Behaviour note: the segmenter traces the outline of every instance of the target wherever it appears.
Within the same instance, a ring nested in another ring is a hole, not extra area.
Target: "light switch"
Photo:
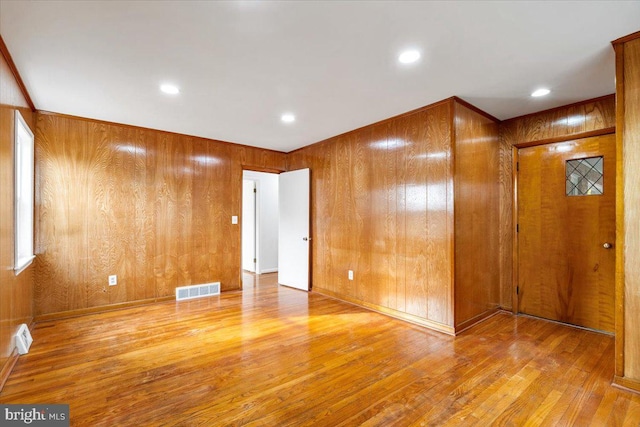
[[[348,280],[354,280],[354,272],[352,270],[348,270]]]
[[[238,216],[232,216],[232,224],[238,224]]]

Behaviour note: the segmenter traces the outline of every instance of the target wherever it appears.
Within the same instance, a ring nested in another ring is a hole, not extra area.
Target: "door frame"
[[[244,289],[244,285],[242,263],[242,221],[243,221],[242,214],[242,200],[243,202],[242,193],[243,187],[244,171],[250,171],[268,173],[279,175],[281,173],[287,171],[284,169],[268,168],[257,166],[242,164],[236,187],[240,193],[239,201],[237,206],[239,214],[239,222],[240,230],[237,240],[240,250],[238,254],[238,281],[240,290]]]
[[[242,263],[241,267],[243,271],[245,266],[245,249],[245,241],[246,239],[244,226],[245,226],[244,210],[245,208],[245,189],[244,184],[248,181],[253,183],[253,208],[254,213],[253,236],[252,242],[254,247],[253,250],[253,272],[256,273],[260,270],[258,269],[259,251],[259,241],[258,237],[259,233],[259,222],[258,220],[259,216],[257,195],[259,190],[259,181],[252,179],[244,178],[244,170],[243,173],[242,202],[242,221],[240,222],[241,230],[241,240],[242,244],[241,248],[242,258]]]
[[[518,207],[518,178],[519,150],[525,148],[583,139],[596,136],[615,135],[615,128],[606,128],[601,130],[586,132],[554,138],[515,144],[512,147],[512,219],[512,234],[513,238],[512,251],[512,312],[515,316],[519,314],[519,298],[518,289],[519,281],[518,230],[517,232],[519,208]],[[614,319],[616,318],[617,312],[617,296],[616,294],[614,309]],[[616,159],[616,177],[617,177],[620,162]],[[616,179],[616,193],[622,183]],[[617,229],[619,219],[616,212],[615,224]],[[618,258],[616,252],[616,264]],[[616,241],[616,248],[618,247]]]
[[[512,311],[515,316],[519,313],[519,296],[517,291],[519,282],[519,247],[518,230],[517,232],[519,210],[518,207],[518,176],[519,154],[519,149],[524,147],[519,147],[523,144],[517,144],[512,147],[512,207],[512,237],[513,241],[512,248],[512,304]]]

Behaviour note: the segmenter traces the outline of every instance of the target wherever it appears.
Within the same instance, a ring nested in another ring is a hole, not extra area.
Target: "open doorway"
[[[242,210],[242,266],[243,272],[249,272],[259,274],[278,272],[278,223],[279,219],[278,174],[243,170]]]

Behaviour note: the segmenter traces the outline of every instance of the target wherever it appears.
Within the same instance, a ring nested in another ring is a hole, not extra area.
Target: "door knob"
[[[302,237],[303,241],[309,241],[312,239],[309,237],[303,237],[303,239]]]
[[[611,249],[613,246],[613,244],[606,242],[608,243],[605,243],[603,244],[603,248],[607,249]]]

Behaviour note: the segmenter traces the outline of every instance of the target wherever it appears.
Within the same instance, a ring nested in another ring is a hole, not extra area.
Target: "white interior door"
[[[256,186],[254,181],[250,180],[243,180],[242,222],[242,269],[252,272],[256,272],[256,194],[255,190]]]
[[[279,174],[279,234],[278,255],[279,259],[278,274],[278,280],[280,284],[307,291],[309,290],[310,235],[309,230],[310,219],[309,215],[310,207],[310,173],[308,168]]]

